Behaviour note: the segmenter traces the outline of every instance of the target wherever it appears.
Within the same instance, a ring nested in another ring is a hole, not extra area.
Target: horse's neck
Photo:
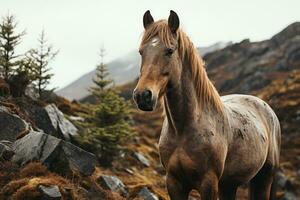
[[[174,130],[177,134],[181,134],[185,128],[190,127],[194,125],[199,126],[201,122],[217,117],[216,113],[217,113],[216,109],[209,103],[202,106],[199,106],[198,98],[196,92],[192,78],[189,66],[183,66],[183,69],[180,81],[176,84],[177,83],[172,83],[172,89],[168,90],[164,100],[166,116],[168,120],[169,124]]]
[[[187,123],[191,124],[195,121],[197,117],[200,113],[198,112],[199,108],[193,83],[190,72],[189,70],[183,70],[181,76],[180,81],[176,83],[175,82],[171,83],[172,88],[167,91],[165,98],[165,110],[168,121],[170,125],[175,131],[179,133],[183,131],[183,129]],[[182,69],[188,69],[187,66],[183,66]]]

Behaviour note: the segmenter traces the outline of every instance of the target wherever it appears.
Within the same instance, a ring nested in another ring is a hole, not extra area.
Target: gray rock
[[[0,107],[0,140],[7,140],[13,142],[14,142],[21,132],[27,130],[29,127],[27,123],[17,115],[16,114],[12,114],[7,107],[1,106]]]
[[[138,193],[138,197],[142,198],[144,200],[159,200],[159,198],[154,194],[146,187],[143,187]]]
[[[144,165],[147,167],[149,167],[150,166],[150,162],[149,161],[143,154],[136,152],[132,155],[134,155],[134,157]]]
[[[14,154],[14,152],[12,148],[11,147],[11,143],[8,141],[0,141],[0,158],[6,160],[10,160]]]
[[[39,190],[42,194],[43,195],[43,199],[48,200],[59,200],[63,197],[62,196],[60,192],[59,187],[55,185],[51,186],[46,186],[40,185],[38,188]]]
[[[97,181],[103,188],[110,190],[114,192],[120,193],[123,196],[127,197],[128,195],[128,191],[126,187],[122,181],[118,178],[114,176],[103,175],[98,178]]]
[[[50,104],[45,107],[45,108],[50,118],[52,126],[55,127],[57,127],[57,131],[62,134],[65,139],[70,139],[70,137],[73,137],[77,135],[77,129],[70,121],[65,118],[63,113],[53,104]]]
[[[95,155],[84,150],[72,144],[65,141],[44,133],[32,131],[22,138],[16,141],[13,145],[13,149],[15,153],[12,159],[15,162],[21,165],[24,165],[32,161],[39,161],[46,165],[49,169],[57,172],[62,174],[67,173],[74,171],[78,171],[84,175],[87,176],[91,175],[94,171],[97,161]]]
[[[28,115],[39,129],[43,130],[46,133],[62,139],[68,140],[77,135],[77,129],[69,120],[65,118],[63,113],[53,104],[50,104],[44,107],[35,104],[31,104],[28,106],[24,107]]]

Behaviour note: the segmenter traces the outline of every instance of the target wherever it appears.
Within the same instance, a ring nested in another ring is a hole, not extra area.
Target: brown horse
[[[253,200],[266,200],[272,198],[274,191],[273,179],[279,163],[279,157],[281,137],[279,121],[271,108],[263,101],[257,97],[246,95],[231,95],[220,97],[213,85],[208,78],[202,60],[199,56],[197,50],[187,36],[179,27],[179,18],[175,12],[171,11],[168,21],[162,20],[155,22],[148,10],[144,15],[143,22],[145,30],[140,47],[140,52],[142,59],[140,77],[134,93],[134,99],[139,109],[146,111],[154,110],[158,101],[163,101],[165,116],[159,143],[161,161],[166,170],[166,181],[168,192],[172,200],[187,200],[191,190],[196,189],[200,194],[202,200],[228,200],[235,199],[237,189],[239,185],[250,182],[249,198]]]

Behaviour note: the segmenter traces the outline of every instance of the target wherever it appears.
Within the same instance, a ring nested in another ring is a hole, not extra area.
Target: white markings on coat
[[[159,39],[158,38],[154,38],[151,42],[151,46],[157,46],[159,42]]]

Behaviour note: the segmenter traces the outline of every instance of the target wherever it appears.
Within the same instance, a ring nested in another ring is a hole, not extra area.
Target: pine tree
[[[133,128],[130,126],[131,112],[130,103],[118,95],[117,91],[113,88],[108,87],[112,82],[112,80],[108,78],[109,74],[107,69],[103,62],[104,50],[101,50],[101,63],[97,67],[97,75],[94,81],[96,85],[95,87],[91,88],[91,93],[97,97],[99,101],[96,105],[92,106],[92,114],[86,118],[86,122],[82,125],[85,127],[86,132],[78,137],[78,141],[84,148],[95,153],[100,161],[101,164],[105,166],[110,165],[114,158],[119,155],[119,154],[122,149],[122,143],[131,136],[134,132]]]
[[[100,64],[97,65],[96,70],[96,78],[93,79],[95,86],[90,88],[90,92],[96,97],[101,99],[101,95],[107,87],[111,85],[113,82],[114,81],[109,78],[109,73],[107,68],[105,64],[104,63],[105,50],[106,49],[102,48],[100,50],[100,57],[101,59]]]
[[[42,98],[43,91],[45,90],[48,85],[50,80],[54,74],[50,73],[51,68],[49,67],[49,63],[55,58],[58,53],[58,50],[54,50],[53,46],[48,44],[47,45],[47,41],[45,37],[45,33],[43,30],[38,40],[39,44],[37,48],[33,49],[30,50],[29,55],[28,57],[33,60],[34,60],[35,64],[33,69],[35,76],[35,80],[34,82],[37,88],[39,95],[40,98]]]
[[[0,68],[1,76],[8,82],[9,79],[14,72],[14,71],[17,67],[19,63],[18,59],[21,55],[16,55],[16,49],[17,45],[21,42],[22,37],[25,33],[25,31],[23,31],[19,33],[16,32],[17,23],[15,21],[15,17],[12,15],[8,15],[4,17],[3,17],[2,21],[0,25]]]

